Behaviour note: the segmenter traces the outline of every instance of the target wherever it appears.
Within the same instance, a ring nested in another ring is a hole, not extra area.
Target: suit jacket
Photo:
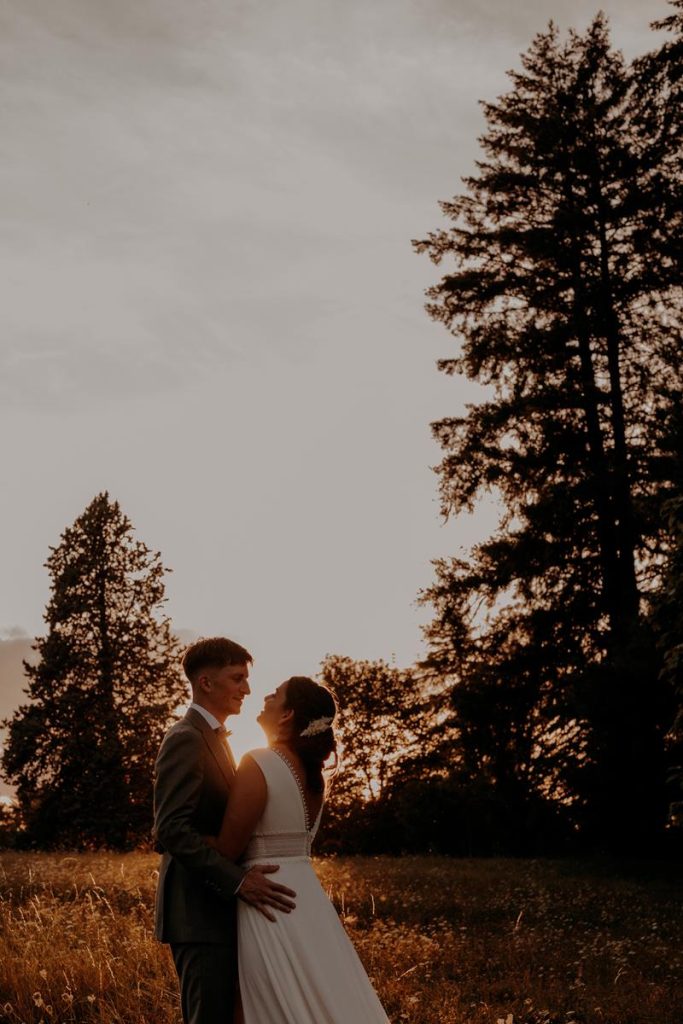
[[[235,770],[223,742],[199,713],[191,708],[184,718],[171,727],[164,737],[155,766],[154,809],[154,830],[156,839],[163,851],[158,882],[155,913],[155,935],[162,943],[233,943],[235,939],[236,904],[235,892],[244,874],[243,869],[228,861],[202,841],[202,835],[218,836]]]

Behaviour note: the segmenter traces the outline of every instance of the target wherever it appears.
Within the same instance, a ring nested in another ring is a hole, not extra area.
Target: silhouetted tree
[[[2,800],[0,802],[0,849],[4,849],[13,848],[19,845],[22,825],[16,804]]]
[[[340,655],[329,655],[322,663],[319,674],[320,682],[331,688],[337,697],[339,707],[338,730],[343,750],[343,772],[335,788],[348,794],[350,798],[364,800],[381,799],[402,764],[421,754],[421,738],[428,728],[422,713],[423,695],[414,670],[400,669],[383,661],[357,661]]]
[[[642,248],[654,248],[669,269],[672,292],[680,297],[683,224],[683,178],[681,174],[683,147],[683,0],[672,0],[673,14],[652,24],[653,29],[667,31],[669,35],[658,49],[634,61],[633,107],[638,139],[645,160],[637,185],[649,201],[650,216],[643,226]],[[673,381],[662,380],[661,391],[669,402],[669,415],[665,418],[664,447],[668,447],[675,469],[672,489],[662,508],[670,539],[660,586],[655,595],[652,617],[663,657],[662,678],[676,693],[676,707],[673,723],[667,738],[672,775],[671,781],[683,786],[683,622],[683,411],[678,380],[674,375]],[[683,802],[672,793],[672,815],[679,825],[683,823]],[[679,334],[678,357],[680,362],[681,306],[679,300]]]
[[[671,448],[677,468],[674,491],[663,507],[669,529],[670,547],[667,553],[661,584],[653,599],[652,618],[663,659],[662,678],[674,691],[676,702],[675,712],[667,738],[671,783],[677,787],[671,791],[671,804],[672,820],[683,826],[683,800],[680,793],[683,788],[683,407],[672,417]]]
[[[674,13],[652,24],[653,29],[667,31],[669,35],[658,49],[636,60],[633,65],[631,99],[631,110],[633,121],[634,148],[639,158],[638,174],[633,184],[638,193],[638,206],[647,212],[642,221],[638,245],[643,254],[653,253],[658,275],[668,270],[671,285],[680,287],[683,225],[683,215],[681,163],[683,151],[683,0],[673,0]]]
[[[497,491],[505,509],[496,535],[475,548],[470,558],[436,562],[436,582],[423,596],[435,606],[428,666],[453,680],[453,704],[465,761],[522,800],[550,792],[572,803],[586,831],[604,842],[648,841],[661,830],[666,816],[664,734],[671,705],[642,598],[656,587],[667,534],[661,512],[671,485],[672,463],[662,444],[674,400],[682,391],[678,311],[681,285],[672,268],[670,241],[659,245],[648,233],[664,203],[653,169],[663,150],[637,133],[643,110],[635,100],[635,76],[610,46],[605,19],[599,15],[583,36],[572,31],[564,44],[553,25],[534,40],[508,94],[484,107],[487,123],[478,175],[465,179],[467,193],[441,205],[452,226],[414,244],[437,264],[446,259],[452,268],[429,292],[428,312],[462,341],[461,355],[438,363],[446,374],[461,373],[487,387],[487,397],[461,416],[442,419],[432,428],[446,455],[438,469],[445,515],[473,509],[482,491]]]
[[[400,843],[391,820],[390,796],[406,779],[418,777],[426,772],[435,748],[435,732],[439,727],[438,694],[433,693],[415,670],[398,668],[383,661],[356,661],[348,657],[332,655],[323,660],[319,674],[320,681],[335,692],[339,706],[338,731],[342,747],[341,770],[332,787],[324,834],[332,845],[340,838],[345,851],[392,850]]]
[[[53,592],[45,614],[48,633],[36,641],[37,664],[24,663],[29,701],[7,722],[9,733],[2,761],[5,777],[15,784],[28,842],[41,847],[129,847],[147,839],[150,830],[154,757],[173,712],[186,694],[177,666],[178,648],[167,618],[158,614],[164,600],[164,570],[159,555],[134,538],[132,524],[106,493],[99,494],[66,532],[47,560]]]

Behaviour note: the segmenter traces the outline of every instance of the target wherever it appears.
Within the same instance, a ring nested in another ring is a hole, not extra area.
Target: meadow
[[[319,876],[337,907],[394,1024],[679,1024],[683,1019],[683,919],[680,882],[671,866],[495,859],[405,858],[333,858],[316,861]],[[62,855],[5,853],[0,856],[0,1020],[3,1024],[69,1022],[111,1024],[180,1024],[176,982],[168,951],[152,938],[152,904],[158,858],[151,854],[102,854]]]

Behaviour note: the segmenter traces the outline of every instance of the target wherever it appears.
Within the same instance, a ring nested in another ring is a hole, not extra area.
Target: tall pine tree
[[[662,151],[643,143],[633,74],[610,46],[605,18],[598,16],[583,36],[572,31],[564,44],[553,25],[534,40],[508,94],[484,107],[487,122],[478,174],[465,180],[468,192],[441,206],[453,225],[415,244],[438,264],[445,260],[453,267],[430,291],[428,311],[461,341],[461,354],[438,364],[447,374],[462,373],[487,387],[489,398],[433,425],[445,455],[439,470],[444,513],[473,509],[482,491],[497,491],[505,510],[496,535],[475,548],[470,559],[438,562],[436,583],[425,595],[437,612],[428,633],[431,668],[453,680],[452,701],[461,743],[474,771],[484,773],[523,805],[526,793],[550,793],[571,804],[584,832],[603,844],[633,849],[635,836],[646,846],[663,829],[666,813],[664,736],[671,703],[645,612],[647,596],[655,586],[667,535],[661,511],[674,471],[662,442],[674,395],[680,401],[683,385],[676,311],[679,289],[668,250],[647,231],[661,197],[651,172]],[[650,173],[652,188],[639,187]]]
[[[164,569],[159,555],[134,538],[132,524],[106,492],[98,495],[52,549],[46,565],[51,577],[52,595],[45,614],[48,633],[36,641],[37,664],[25,663],[29,699],[6,724],[9,730],[2,762],[5,777],[17,786],[17,797],[29,841],[38,847],[127,848],[147,840],[151,823],[153,765],[160,741],[173,713],[186,696],[177,665],[179,650],[168,619],[159,613],[164,601]]]

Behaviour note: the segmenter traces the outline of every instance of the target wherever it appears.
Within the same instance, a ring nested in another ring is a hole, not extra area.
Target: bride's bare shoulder
[[[267,756],[272,752],[266,747],[262,748],[254,748],[246,752],[243,756],[241,760],[245,760],[246,758],[250,758],[258,762],[262,757]]]

